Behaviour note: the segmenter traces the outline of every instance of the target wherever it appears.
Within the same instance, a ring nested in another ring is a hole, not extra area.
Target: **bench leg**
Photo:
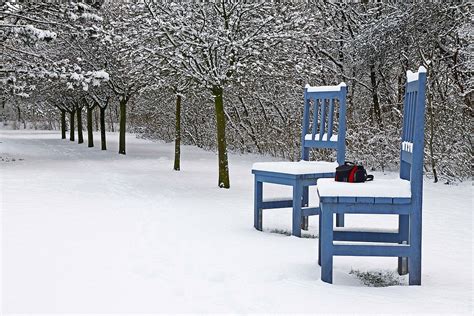
[[[401,242],[400,243],[404,244],[408,243],[409,225],[409,215],[399,215],[399,233],[401,238]],[[398,274],[400,275],[404,275],[408,274],[408,258],[406,257],[398,257]]]
[[[408,260],[409,280],[409,285],[421,285],[421,235],[422,231],[421,216],[421,205],[418,210],[415,209],[413,214],[410,215],[410,229],[409,242],[411,250],[410,256]]]
[[[293,186],[293,206],[292,231],[292,235],[299,237],[301,237],[301,231],[302,221],[301,210],[303,189],[301,184],[297,181]]]
[[[263,189],[263,183],[259,181],[255,177],[254,184],[254,228],[258,230],[262,231],[262,225],[263,227],[262,218],[262,211]]]
[[[333,218],[333,214],[330,209],[326,207],[321,204],[321,215],[320,213],[321,221],[320,232],[321,254],[321,280],[327,283],[333,283]]]

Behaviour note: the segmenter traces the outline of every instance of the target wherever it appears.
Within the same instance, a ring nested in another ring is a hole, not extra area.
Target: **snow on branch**
[[[57,33],[52,31],[39,29],[30,24],[21,26],[14,28],[15,33],[25,37],[29,40],[34,41],[32,42],[43,41],[48,41],[46,42],[53,40],[57,38]]]

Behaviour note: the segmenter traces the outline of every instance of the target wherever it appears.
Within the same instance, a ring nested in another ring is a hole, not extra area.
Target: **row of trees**
[[[105,130],[119,117],[119,153],[126,154],[125,131],[126,127],[145,136],[175,142],[175,171],[180,169],[180,142],[210,149],[218,149],[219,187],[230,188],[227,150],[268,154],[295,160],[300,158],[299,148],[303,85],[334,85],[344,80],[348,85],[348,159],[357,160],[377,169],[397,167],[401,119],[406,71],[424,65],[429,71],[427,102],[425,164],[426,171],[435,181],[461,179],[469,176],[471,156],[472,82],[470,7],[469,3],[391,4],[346,4],[329,2],[284,4],[217,1],[207,4],[188,2],[165,4],[159,1],[89,1],[64,4],[23,4],[12,0],[6,2],[1,14],[2,60],[6,60],[0,71],[2,83],[2,103],[14,116],[16,108],[41,109],[41,115],[47,119],[59,113],[64,139],[69,116],[70,137],[74,138],[74,116],[78,126],[80,140],[82,133],[82,109],[86,111],[86,126],[92,140],[93,116],[98,116],[102,133],[102,149],[106,149]],[[314,159],[329,159],[332,152],[313,152]],[[106,117],[106,112],[119,114]]]

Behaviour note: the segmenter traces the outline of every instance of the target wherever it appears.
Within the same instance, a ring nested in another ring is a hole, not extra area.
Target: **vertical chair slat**
[[[315,136],[317,132],[318,122],[318,113],[319,115],[318,103],[319,99],[314,99],[314,107],[313,120],[312,125],[313,123],[312,130],[312,140],[315,140]]]
[[[412,104],[413,102],[412,111],[412,131],[411,138],[410,142],[414,142],[415,119],[415,115],[417,100],[417,96],[418,92],[416,91],[414,91],[413,95],[413,99]]]
[[[337,160],[338,164],[343,164],[345,160],[345,145],[346,123],[346,100],[345,96],[347,92],[347,87],[341,87],[341,96],[339,99],[339,109],[338,134]]]
[[[333,126],[334,108],[334,99],[331,98],[330,100],[329,111],[328,122],[328,126],[327,139],[330,141],[333,133]]]
[[[321,110],[320,123],[319,136],[319,140],[321,141],[325,132],[326,114],[326,99],[322,99],[321,102]]]
[[[410,133],[409,131],[408,140],[410,142],[412,142],[413,138],[413,127],[414,117],[413,113],[415,97],[414,99],[414,92],[411,93],[409,112],[409,126],[408,126]]]
[[[406,125],[404,122],[404,126],[406,130],[406,134],[405,141],[410,141],[411,127],[411,110],[412,104],[411,102],[412,98],[412,94],[411,92],[407,94],[406,99],[407,97],[406,112],[406,116],[405,121],[406,119]]]
[[[303,118],[302,134],[301,143],[301,155],[302,155],[301,159],[304,160],[308,160],[309,158],[309,149],[305,147],[305,137],[308,132],[309,128],[310,116],[309,118],[310,112],[310,99],[308,98],[306,88],[305,90],[305,100]]]
[[[304,111],[303,118],[303,127],[302,125],[303,130],[303,134],[305,134],[308,132],[309,126],[309,116],[310,100],[308,99],[306,100],[305,101]]]
[[[406,94],[404,99],[403,106],[403,118],[406,119],[407,117],[407,113],[408,95]],[[407,132],[407,127],[404,123],[403,125],[402,130],[402,142],[403,142],[407,139],[407,135],[408,131]]]
[[[411,116],[411,105],[412,107],[411,101],[412,97],[412,93],[411,92],[406,95],[407,100],[406,107],[406,118],[405,116],[406,124],[404,121],[404,127],[406,130],[405,141],[410,141],[410,136],[411,130],[410,126]]]

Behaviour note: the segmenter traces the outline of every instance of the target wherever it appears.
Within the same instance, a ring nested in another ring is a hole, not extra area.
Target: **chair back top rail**
[[[312,87],[308,85],[305,86],[304,101],[304,108],[302,132],[302,160],[309,160],[309,150],[312,148],[331,148],[337,150],[337,162],[343,165],[345,157],[346,108],[346,100],[347,88],[345,82],[335,86],[326,86]],[[336,125],[334,121],[336,117],[336,111],[338,115],[338,121]]]

